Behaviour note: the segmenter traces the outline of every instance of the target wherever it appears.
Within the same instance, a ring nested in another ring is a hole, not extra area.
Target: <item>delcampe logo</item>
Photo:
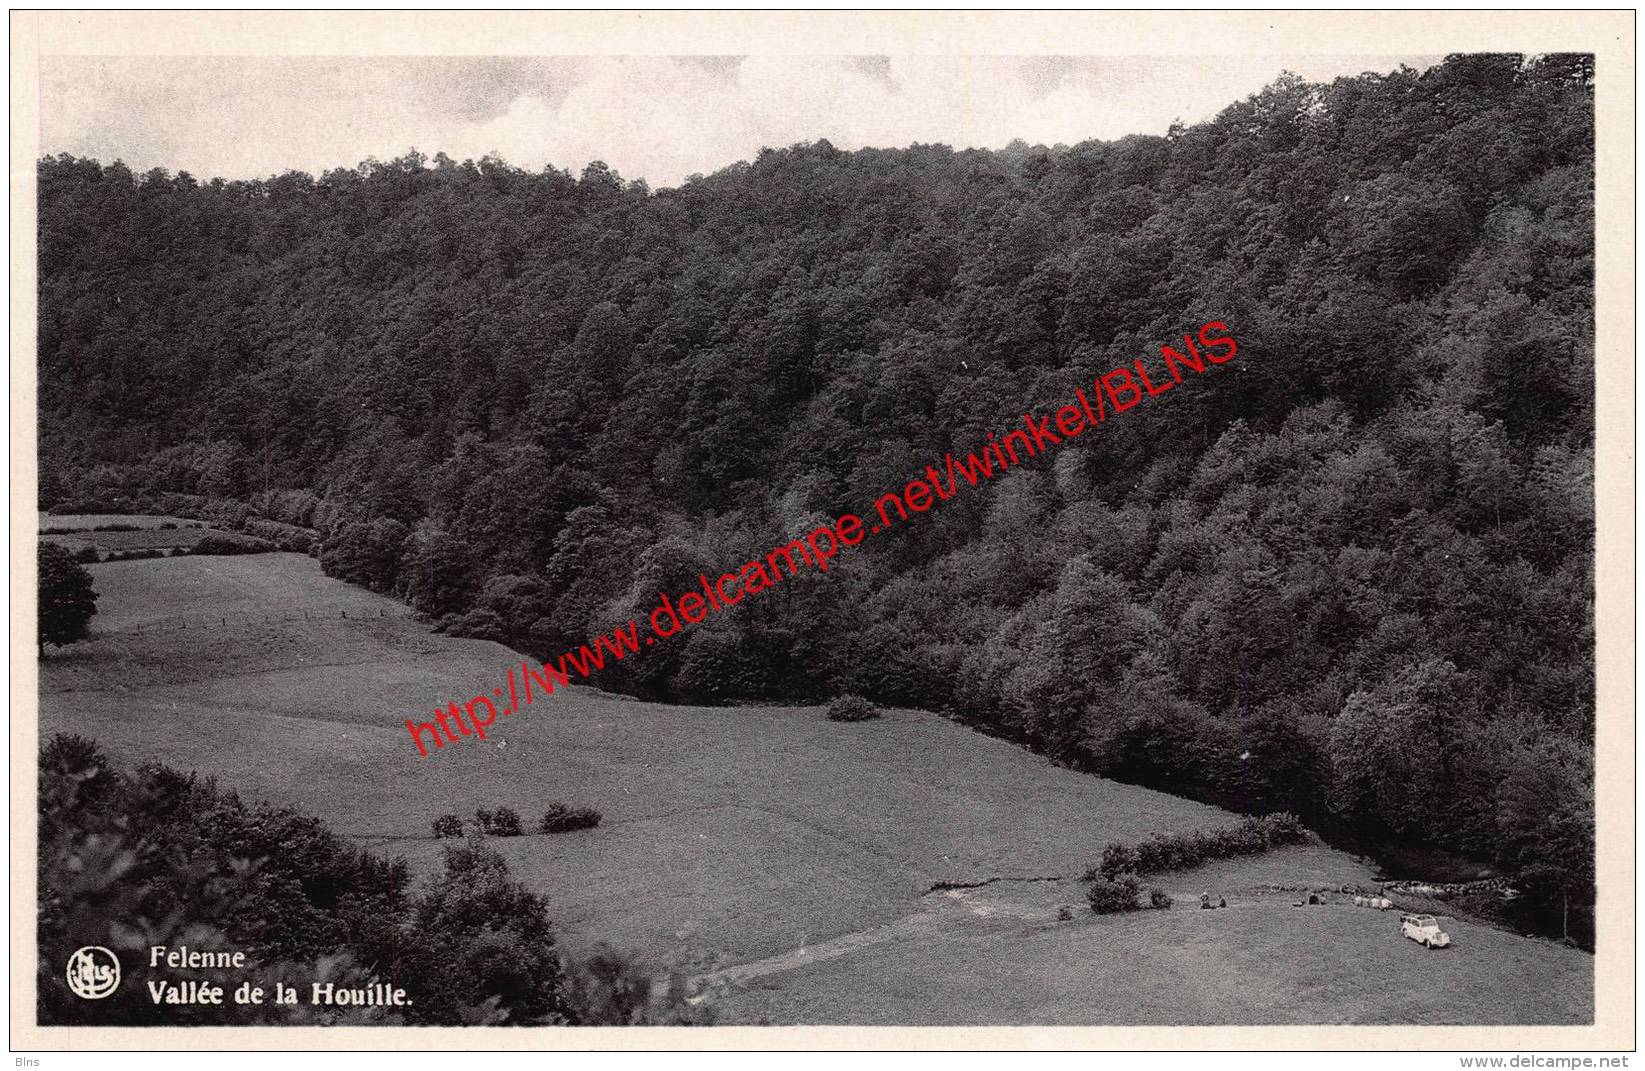
[[[101,946],[86,946],[75,951],[69,959],[66,971],[66,980],[72,992],[85,999],[100,999],[112,993],[120,982],[120,966],[118,958],[109,950]]]

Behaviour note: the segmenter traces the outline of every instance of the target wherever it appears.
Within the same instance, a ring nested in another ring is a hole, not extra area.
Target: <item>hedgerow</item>
[[[1086,871],[1085,881],[1112,880],[1125,873],[1145,874],[1194,868],[1209,860],[1256,854],[1281,846],[1306,843],[1313,837],[1295,815],[1283,812],[1259,817],[1246,817],[1237,828],[1154,836],[1134,846],[1117,841],[1106,846],[1100,862]]]

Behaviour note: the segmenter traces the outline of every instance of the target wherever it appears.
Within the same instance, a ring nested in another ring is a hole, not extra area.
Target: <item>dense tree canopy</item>
[[[326,569],[544,655],[649,610],[661,589],[676,590],[895,488],[949,450],[964,450],[1209,319],[1231,325],[1241,356],[1226,370],[855,550],[824,577],[804,578],[622,665],[601,683],[638,694],[710,701],[852,693],[946,710],[1086,767],[1250,810],[1292,809],[1319,825],[1344,816],[1459,851],[1573,873],[1546,845],[1592,821],[1593,123],[1590,57],[1485,55],[1316,85],[1288,76],[1202,125],[1104,143],[956,152],[939,145],[845,153],[824,142],[791,147],[655,193],[594,163],[580,176],[415,154],[328,173],[225,183],[64,157],[40,161],[42,493],[48,503],[173,492],[246,502],[269,518],[319,529]],[[1556,811],[1533,814],[1523,800],[1542,787],[1562,794]],[[1558,754],[1558,775],[1515,771]]]

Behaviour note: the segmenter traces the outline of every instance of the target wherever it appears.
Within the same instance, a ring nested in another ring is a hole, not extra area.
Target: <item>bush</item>
[[[523,831],[521,819],[518,813],[509,807],[501,807],[496,810],[494,814],[491,828],[486,831],[492,835],[506,837],[522,835]]]
[[[1112,880],[1120,874],[1138,870],[1136,851],[1132,847],[1121,842],[1113,842],[1105,847],[1100,864],[1086,872],[1084,880],[1089,881],[1093,880],[1098,876]]]
[[[1260,817],[1246,817],[1239,826],[1229,829],[1154,836],[1134,846],[1116,842],[1105,847],[1100,864],[1085,871],[1084,880],[1113,880],[1122,873],[1145,874],[1198,867],[1208,860],[1255,854],[1280,846],[1307,843],[1312,835],[1295,815],[1282,812]]]
[[[214,532],[205,536],[193,545],[190,552],[195,555],[233,555],[263,553],[273,551],[274,545],[262,539]]]
[[[96,546],[86,546],[73,553],[73,560],[80,564],[95,564],[101,560],[101,556]]]
[[[469,611],[459,617],[442,619],[444,633],[455,638],[470,638],[504,642],[507,638],[506,622],[494,611],[482,608]]]
[[[495,810],[479,809],[475,812],[476,825],[483,833],[493,836],[507,837],[523,835],[523,828],[519,814],[511,808],[501,807]]]
[[[1241,827],[1242,831],[1249,829],[1266,847],[1273,847],[1306,843],[1309,838],[1309,832],[1298,817],[1288,812],[1279,812],[1261,817],[1248,817]]]
[[[1133,853],[1136,862],[1135,873],[1151,873],[1168,869],[1169,856],[1165,846],[1157,836],[1136,845]]]
[[[250,535],[272,542],[279,550],[307,554],[317,542],[317,534],[309,529],[262,518],[250,517],[244,522],[244,531]]]
[[[556,802],[551,804],[540,822],[539,831],[546,834],[568,832],[597,826],[602,818],[599,811],[589,808],[572,808],[561,802]]]
[[[459,837],[464,835],[463,821],[456,814],[447,814],[439,817],[432,822],[433,836],[437,839]]]
[[[848,695],[836,698],[827,705],[827,716],[829,720],[840,722],[858,722],[880,718],[881,714],[875,705],[860,696]]]
[[[159,548],[142,548],[126,551],[118,551],[110,552],[104,560],[111,562],[154,559],[166,556],[166,552]]]
[[[1156,887],[1149,890],[1149,902],[1151,907],[1155,909],[1169,909],[1173,903],[1173,898],[1164,890]]]
[[[1121,913],[1137,910],[1140,882],[1135,875],[1125,874],[1113,880],[1099,876],[1092,884],[1087,895],[1093,912],[1099,914]]]
[[[694,987],[678,969],[667,973],[667,985],[658,985],[658,971],[628,955],[601,943],[589,957],[568,965],[566,972],[566,997],[572,1019],[578,1025],[713,1025],[718,1015],[718,991]]]

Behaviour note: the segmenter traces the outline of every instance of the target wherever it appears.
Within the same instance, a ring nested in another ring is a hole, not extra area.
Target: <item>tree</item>
[[[64,646],[88,637],[90,621],[97,611],[96,603],[98,596],[90,572],[75,561],[73,553],[54,543],[41,542],[39,546],[38,641],[42,648],[48,645]]]
[[[390,591],[398,580],[402,551],[409,533],[405,525],[397,520],[380,518],[372,521],[348,524],[325,543],[321,556],[321,565],[329,575],[365,586],[375,591]]]
[[[420,995],[407,1017],[414,1023],[442,1023],[451,1008],[474,1007],[493,999],[496,1011],[511,1025],[566,1023],[570,1015],[563,994],[562,970],[544,899],[510,877],[504,858],[481,843],[446,849],[444,870],[417,905],[412,928],[417,945],[400,960],[411,985]]]
[[[1332,803],[1337,812],[1373,829],[1382,827],[1396,834],[1425,835],[1442,821],[1454,782],[1453,756],[1466,682],[1452,663],[1431,659],[1404,669],[1379,687],[1350,696],[1332,730],[1330,749],[1333,770]]]
[[[1514,750],[1505,764],[1506,773],[1498,787],[1497,818],[1502,828],[1498,859],[1513,870],[1529,892],[1559,903],[1562,936],[1570,938],[1569,909],[1573,894],[1581,901],[1592,902],[1595,876],[1595,822],[1591,759],[1581,749],[1563,740],[1545,737]]]

